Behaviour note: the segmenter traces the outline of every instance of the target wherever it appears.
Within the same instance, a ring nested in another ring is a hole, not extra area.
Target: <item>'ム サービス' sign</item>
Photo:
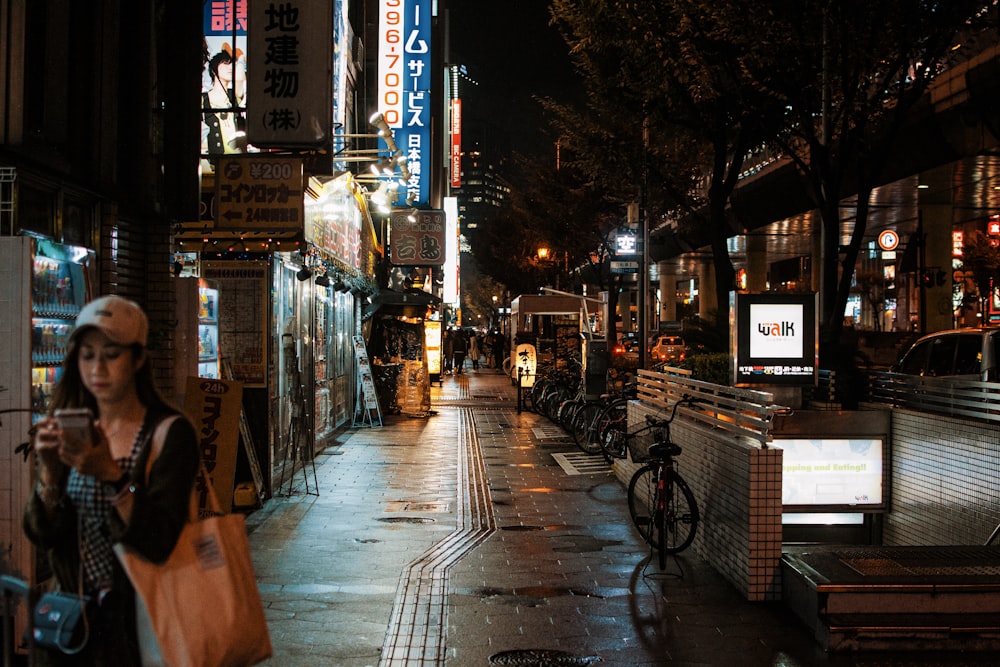
[[[245,231],[294,231],[303,229],[303,168],[301,158],[274,158],[258,156],[247,156],[236,158],[220,158],[216,175],[217,228]]]
[[[392,264],[405,266],[420,265],[442,265],[445,261],[445,213],[440,210],[423,210],[414,212],[406,211],[394,211],[391,215],[390,260]]]

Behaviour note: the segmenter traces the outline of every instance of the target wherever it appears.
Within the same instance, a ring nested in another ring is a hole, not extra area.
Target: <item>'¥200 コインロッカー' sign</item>
[[[217,229],[230,229],[244,231],[294,231],[303,229],[303,168],[301,158],[274,158],[259,156],[246,156],[235,158],[220,158],[216,175],[216,187]]]

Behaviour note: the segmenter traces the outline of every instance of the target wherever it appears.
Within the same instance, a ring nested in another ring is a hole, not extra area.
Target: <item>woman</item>
[[[197,436],[192,425],[162,399],[154,386],[147,351],[148,319],[136,303],[117,296],[104,296],[86,305],[78,316],[63,367],[63,374],[54,392],[52,409],[88,407],[96,417],[91,430],[91,443],[84,443],[63,432],[52,414],[38,423],[33,443],[37,464],[37,487],[25,511],[23,525],[28,538],[45,552],[54,575],[62,591],[77,592],[82,581],[83,591],[95,604],[87,645],[82,652],[69,658],[53,653],[35,659],[51,658],[54,664],[139,665],[141,658],[137,639],[134,591],[111,547],[120,541],[153,562],[163,562],[170,554],[189,515],[191,493],[199,465]]]
[[[245,74],[245,62],[239,49],[235,59],[229,47],[226,43],[223,49],[209,60],[208,66],[213,86],[207,91],[202,93],[203,119],[204,120],[202,154],[213,154],[246,153],[246,142],[243,113],[236,110],[244,104]]]

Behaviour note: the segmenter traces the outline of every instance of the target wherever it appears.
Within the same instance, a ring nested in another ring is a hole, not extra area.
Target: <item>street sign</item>
[[[639,269],[639,263],[636,261],[611,261],[610,268],[611,273],[618,274],[627,274],[638,273]]]
[[[889,251],[895,250],[899,242],[898,234],[893,230],[884,230],[879,234],[878,243],[882,250]]]
[[[216,228],[244,231],[301,231],[304,225],[303,204],[303,167],[301,158],[276,158],[253,155],[235,158],[219,158],[216,174],[216,201],[217,211]]]

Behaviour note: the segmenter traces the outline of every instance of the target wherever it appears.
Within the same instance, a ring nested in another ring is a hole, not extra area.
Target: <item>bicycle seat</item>
[[[649,456],[656,459],[663,459],[674,456],[678,456],[682,451],[680,446],[671,442],[662,442],[651,445],[648,450]]]

